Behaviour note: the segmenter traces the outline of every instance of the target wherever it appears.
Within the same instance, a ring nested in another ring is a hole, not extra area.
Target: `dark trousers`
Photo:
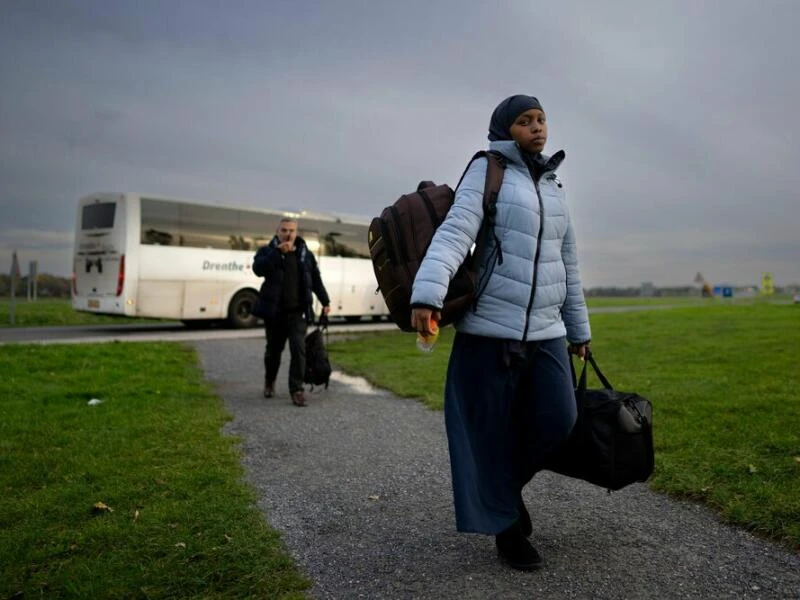
[[[448,369],[445,393],[445,420],[450,454],[457,530],[496,535],[518,520],[523,488],[551,455],[559,449],[574,425],[577,410],[565,338],[522,344],[459,333],[455,337]]]
[[[266,332],[266,347],[264,356],[265,376],[267,382],[275,382],[280,366],[282,353],[288,339],[290,354],[289,383],[290,394],[302,390],[306,365],[305,346],[305,339],[307,328],[307,323],[303,313],[288,313],[279,315],[265,326]]]

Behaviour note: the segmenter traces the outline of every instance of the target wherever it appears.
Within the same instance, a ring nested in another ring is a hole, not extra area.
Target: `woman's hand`
[[[581,360],[585,360],[586,356],[590,349],[590,342],[585,342],[578,344],[570,344],[568,348],[568,352],[572,354],[576,354]]]
[[[433,334],[431,327],[431,318],[437,322],[441,319],[441,311],[434,311],[428,308],[413,308],[411,315],[411,327],[424,336],[429,336]]]

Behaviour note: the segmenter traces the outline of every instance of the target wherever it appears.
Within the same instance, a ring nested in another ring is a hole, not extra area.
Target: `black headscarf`
[[[505,99],[497,106],[492,115],[489,128],[488,138],[490,141],[505,140],[512,140],[510,133],[510,128],[516,118],[525,111],[535,108],[544,111],[536,97],[524,95],[515,95]]]

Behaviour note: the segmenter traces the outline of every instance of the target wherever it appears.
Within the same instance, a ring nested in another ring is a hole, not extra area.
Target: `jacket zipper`
[[[533,267],[532,286],[526,313],[524,330],[521,341],[524,343],[526,340],[530,322],[530,314],[534,301],[536,289],[538,273],[538,264],[540,257],[542,238],[544,223],[544,210],[543,203],[539,187],[538,180],[532,177],[540,209],[540,220]]]

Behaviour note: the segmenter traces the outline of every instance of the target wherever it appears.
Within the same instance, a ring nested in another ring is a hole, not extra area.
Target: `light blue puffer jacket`
[[[454,325],[458,331],[488,337],[529,341],[551,339],[565,336],[573,343],[588,341],[591,337],[588,315],[579,274],[575,236],[570,220],[563,188],[555,173],[563,155],[551,159],[552,168],[542,173],[539,183],[543,212],[543,228],[536,270],[536,287],[532,307],[529,311],[540,222],[540,206],[533,180],[514,141],[494,141],[489,149],[502,153],[508,161],[498,199],[495,230],[502,252],[502,265],[497,259],[496,245],[491,234],[485,245],[478,273],[479,289],[483,287],[475,311],[470,311]],[[487,161],[482,157],[472,163],[456,193],[455,202],[435,234],[415,279],[411,304],[441,307],[450,280],[477,237],[484,217],[482,203]]]

